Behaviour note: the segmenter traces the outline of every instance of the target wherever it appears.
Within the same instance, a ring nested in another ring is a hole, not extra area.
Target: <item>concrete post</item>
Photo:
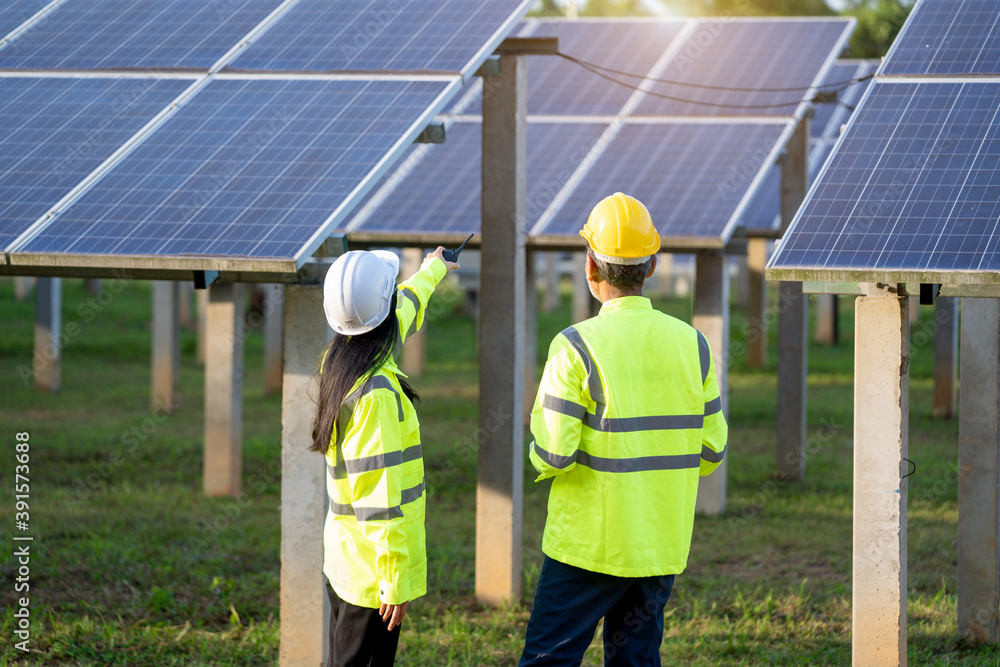
[[[778,474],[785,479],[802,480],[805,473],[805,453],[807,401],[806,395],[808,356],[808,303],[803,299],[801,283],[781,282],[778,286],[778,390],[776,468]],[[808,181],[809,120],[807,116],[798,125],[787,146],[788,159],[781,166],[781,203],[782,233],[786,229],[805,197]]]
[[[670,253],[659,253],[657,260],[656,276],[657,278],[657,291],[662,296],[670,296],[673,292],[673,255]]]
[[[206,360],[207,328],[207,315],[209,300],[209,294],[207,289],[205,290],[196,290],[197,314],[197,358],[199,363],[204,365]]]
[[[747,257],[738,256],[731,259],[735,263],[736,271],[736,277],[735,302],[737,306],[745,311],[749,309],[750,299],[750,294],[749,281],[750,271]]]
[[[961,346],[961,375],[959,443],[958,592],[958,632],[972,643],[997,643],[1000,639],[1000,549],[1000,511],[998,493],[1000,482],[1000,347],[1000,299],[966,298],[962,300]]]
[[[172,411],[178,404],[177,392],[179,384],[180,339],[178,308],[179,285],[172,281],[153,281],[152,286],[153,329],[152,338],[151,410],[155,411],[160,410]]]
[[[36,388],[43,391],[55,393],[61,389],[61,344],[60,333],[62,329],[61,313],[62,305],[62,278],[38,278],[36,285],[36,315],[34,333],[34,375]]]
[[[802,294],[802,284],[798,282],[780,282],[778,288],[779,307],[778,336],[779,363],[778,368],[778,382],[776,472],[784,479],[802,480],[805,476],[806,458],[806,428],[808,328],[807,323],[808,305]]]
[[[853,665],[906,666],[907,524],[907,481],[902,478],[908,468],[908,419],[909,299],[882,292],[873,285],[867,287],[867,295],[856,300],[854,436],[853,593],[853,644]]]
[[[748,240],[747,256],[748,286],[749,290],[748,315],[749,330],[747,336],[747,367],[758,368],[765,366],[767,362],[768,336],[767,310],[768,304],[768,289],[764,274],[770,241],[767,239],[753,238]]]
[[[585,272],[586,253],[573,253],[573,263],[574,267],[573,282],[572,323],[577,323],[590,318],[593,306],[592,302],[596,301],[590,291]]]
[[[910,309],[909,313],[910,323],[914,324],[919,322],[920,307],[919,298],[918,296],[910,296]]]
[[[232,283],[217,283],[209,288],[209,303],[207,311],[207,329],[205,383],[205,432],[203,489],[207,496],[235,496],[241,492],[242,459],[243,351],[245,332],[244,313],[245,285]]]
[[[264,325],[264,359],[265,393],[271,395],[279,393],[282,389],[283,383],[283,355],[285,286],[281,284],[266,284],[262,285],[264,297],[263,301]]]
[[[16,301],[22,301],[26,300],[34,288],[35,284],[35,279],[33,278],[17,276],[18,277],[14,277],[14,296]]]
[[[697,255],[692,325],[705,335],[712,351],[717,379],[720,389],[724,415],[728,415],[729,308],[729,283],[726,258],[722,253],[702,252]],[[725,511],[728,456],[710,476],[700,478],[696,507],[697,512],[709,515],[719,515]]]
[[[521,578],[523,474],[523,409],[524,401],[526,260],[525,256],[526,128],[526,63],[523,56],[501,56],[501,76],[485,78],[484,84],[491,93],[483,97],[483,155],[491,157],[482,162],[482,254],[480,320],[480,375],[479,432],[485,434],[479,448],[477,502],[475,592],[479,602],[495,605],[520,598]]]
[[[822,345],[832,345],[836,344],[838,338],[837,333],[837,319],[836,315],[837,301],[836,295],[829,294],[815,295],[816,313],[816,325],[815,338],[816,342]]]
[[[557,262],[558,258],[556,253],[547,251],[544,255],[544,265],[545,269],[543,298],[540,306],[542,311],[548,313],[553,311],[559,307],[560,303],[560,283]]]
[[[191,329],[195,327],[195,322],[192,309],[192,302],[194,290],[194,286],[192,282],[188,281],[182,281],[178,283],[179,296],[178,294],[178,313],[179,323],[182,328]]]
[[[89,295],[94,296],[99,295],[102,289],[102,279],[85,279],[84,284],[85,290]]]
[[[949,418],[955,415],[958,398],[958,357],[959,323],[957,298],[943,297],[935,300],[935,352],[934,375],[934,402],[932,415],[937,418]]]
[[[424,373],[426,360],[426,330],[429,323],[426,320],[420,330],[406,340],[403,348],[400,369],[409,376],[416,377]],[[423,258],[423,254],[421,248],[405,248],[402,253],[401,272],[401,280],[407,280],[419,271]]]
[[[325,461],[320,454],[308,451],[312,442],[311,429],[316,407],[312,397],[318,395],[314,374],[319,358],[332,336],[323,312],[323,292],[320,286],[289,285],[285,294],[285,325],[282,400],[281,508],[280,641],[279,663],[280,667],[321,666],[327,662],[330,605],[325,590],[323,535],[327,501]]]
[[[532,409],[537,389],[537,375],[536,371],[537,357],[537,315],[539,308],[536,274],[536,252],[526,250],[525,336],[525,369],[524,422],[527,427],[530,422],[530,413]],[[551,257],[553,253],[545,253],[546,258]]]

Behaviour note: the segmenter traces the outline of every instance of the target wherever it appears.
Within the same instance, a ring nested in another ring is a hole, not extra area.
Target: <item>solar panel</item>
[[[533,37],[558,36],[561,52],[583,60],[625,72],[647,74],[678,34],[685,23],[671,20],[655,21],[645,20],[599,21],[529,20],[523,24]],[[528,110],[530,114],[583,115],[617,115],[634,91],[618,85],[561,58],[549,56],[529,56],[528,61]],[[478,100],[465,113],[481,113],[481,105]],[[639,84],[639,79],[627,79],[630,84]]]
[[[593,165],[544,230],[545,236],[573,236],[580,230],[594,204],[605,195],[619,191],[635,196],[646,205],[662,238],[702,238],[709,245],[718,245],[755,178],[773,163],[775,147],[788,128],[788,123],[688,123],[626,124]]]
[[[58,69],[181,68],[208,69],[269,15],[282,0],[96,0],[70,0],[0,52],[0,69]]]
[[[411,156],[400,161],[409,172],[361,221],[346,224],[343,228],[368,233],[404,233],[467,234],[480,231],[481,207],[482,128],[479,122],[458,122],[449,126],[447,144],[415,148],[410,153],[424,152],[419,162],[411,163]],[[527,173],[526,216],[528,229],[534,224],[572,173],[572,169],[582,161],[607,127],[602,123],[533,123],[527,126]],[[369,199],[379,196],[379,189],[391,178],[387,177],[372,192]],[[360,205],[357,210],[362,211],[366,206]]]
[[[811,121],[811,136],[815,138],[839,136],[840,126],[845,123],[850,111],[846,107],[853,107],[862,96],[872,80],[867,80],[848,86],[837,93],[838,104],[821,103],[814,105],[815,114]],[[860,61],[854,60],[836,61],[824,79],[824,85],[834,84],[864,77],[875,72],[878,66],[878,61],[870,60]],[[836,91],[842,86],[823,89],[831,92]],[[846,113],[838,114],[838,105]],[[840,120],[834,121],[834,116],[843,116]]]
[[[771,268],[872,271],[1000,271],[1000,83],[901,83],[876,82],[807,200],[771,264]]]
[[[913,13],[888,54],[882,75],[921,75],[1000,74],[1000,4],[993,0],[923,0],[914,7]]]
[[[184,90],[191,82],[177,79],[17,78],[0,78],[0,248],[7,247]]]
[[[687,38],[659,78],[675,81],[730,88],[755,88],[756,92],[728,91],[658,83],[650,89],[654,93],[702,103],[732,105],[742,107],[782,104],[779,108],[724,108],[647,96],[635,111],[636,115],[668,116],[685,115],[713,116],[722,115],[792,115],[828,61],[845,43],[853,24],[846,20],[744,20],[720,19],[700,21],[697,28]],[[767,92],[759,90],[768,88],[802,88],[801,91]]]
[[[781,167],[776,165],[769,169],[759,187],[741,217],[741,223],[749,230],[779,230],[781,221]],[[810,149],[808,162],[810,183],[817,176],[832,151],[833,144],[830,140],[814,139],[810,141]]]
[[[97,184],[19,250],[25,253],[65,253],[99,255],[158,256],[196,255],[253,258],[293,258],[318,233],[333,213],[349,208],[379,165],[400,152],[421,129],[423,120],[451,83],[443,81],[289,80],[246,80],[216,79]]]
[[[492,52],[493,48],[531,4],[531,0],[349,0],[301,0],[272,28],[231,65],[232,69],[278,71],[410,71],[425,70],[466,73]]]
[[[47,5],[52,0],[18,0],[15,2],[10,2],[4,6],[0,6],[0,39],[8,35],[24,23]]]

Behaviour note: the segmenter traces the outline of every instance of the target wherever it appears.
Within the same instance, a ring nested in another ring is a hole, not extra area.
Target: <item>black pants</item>
[[[639,578],[615,577],[578,568],[545,557],[527,630],[524,652],[519,667],[534,667],[543,665],[578,666],[593,638],[598,622],[604,617],[604,649],[606,666],[657,667],[661,665],[659,651],[664,629],[663,611],[672,591],[674,575]]]
[[[382,620],[378,609],[360,607],[341,600],[328,582],[326,588],[331,604],[331,611],[329,633],[329,658],[326,667],[381,667],[393,665],[398,644],[400,629],[398,625],[392,632],[388,631],[388,622]]]

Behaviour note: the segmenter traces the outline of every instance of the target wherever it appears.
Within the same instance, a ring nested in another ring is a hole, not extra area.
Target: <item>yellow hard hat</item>
[[[660,237],[652,222],[649,212],[641,202],[630,196],[619,192],[602,200],[593,209],[587,222],[580,234],[587,241],[597,258],[603,261],[616,264],[640,264],[660,249]]]

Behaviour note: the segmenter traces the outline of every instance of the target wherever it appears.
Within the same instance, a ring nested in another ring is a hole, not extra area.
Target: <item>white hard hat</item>
[[[395,279],[398,273],[399,258],[389,251],[368,251],[356,250],[347,253],[337,258],[328,271],[324,283],[324,309],[328,322],[337,333],[344,335],[358,335],[371,331],[384,321],[389,314],[391,299],[396,287]]]

